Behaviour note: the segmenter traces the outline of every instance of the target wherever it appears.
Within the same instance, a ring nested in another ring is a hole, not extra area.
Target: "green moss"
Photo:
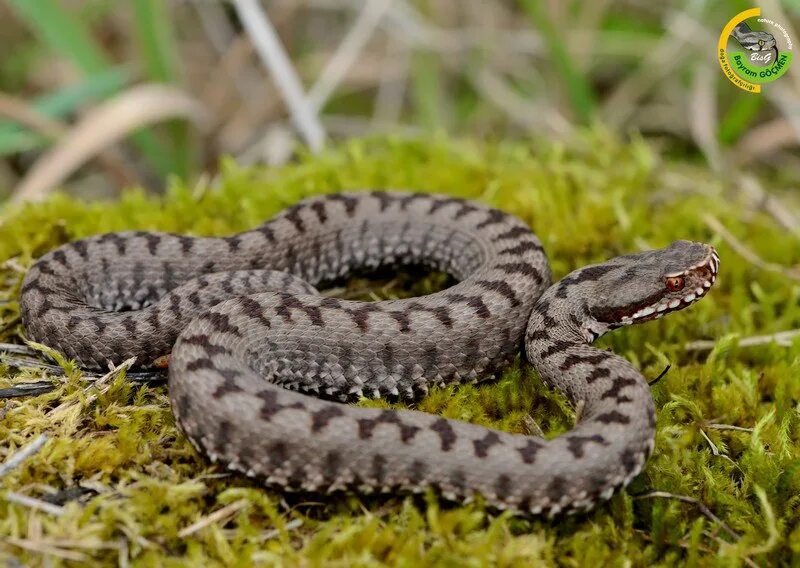
[[[306,195],[362,187],[414,188],[478,198],[518,215],[538,230],[558,278],[578,266],[642,248],[662,246],[679,237],[712,242],[722,254],[720,282],[698,306],[665,319],[610,334],[601,343],[632,360],[647,376],[656,377],[668,361],[673,367],[652,389],[658,408],[657,452],[629,488],[591,514],[552,521],[497,515],[478,503],[462,506],[440,503],[436,498],[282,495],[207,463],[176,429],[163,386],[136,386],[118,376],[102,389],[88,388],[73,367],[50,394],[0,402],[2,459],[43,432],[52,438],[43,449],[3,478],[4,490],[35,497],[81,484],[99,493],[66,504],[60,517],[10,502],[0,493],[0,554],[41,565],[48,549],[52,563],[78,564],[91,560],[111,565],[124,557],[145,565],[448,565],[604,565],[790,563],[800,561],[800,345],[739,348],[735,337],[794,329],[800,324],[799,287],[778,273],[761,271],[744,260],[708,228],[703,215],[712,214],[767,260],[789,266],[800,262],[800,245],[757,210],[744,215],[745,204],[707,173],[680,164],[662,163],[643,143],[623,144],[598,131],[571,145],[483,145],[439,139],[425,142],[378,139],[356,141],[280,169],[243,169],[225,161],[218,184],[184,187],[176,183],[162,199],[131,190],[118,203],[84,204],[62,196],[7,214],[0,228],[0,295],[0,341],[20,341],[17,301],[21,277],[33,258],[61,243],[98,232],[134,228],[221,235],[251,227]],[[563,398],[547,391],[531,368],[517,363],[496,382],[473,387],[436,389],[417,406],[424,410],[518,432],[543,431],[548,437],[568,429],[574,416]],[[736,539],[693,504],[673,499],[635,497],[655,490],[696,498],[736,533]],[[42,371],[1,369],[0,388],[43,377]],[[225,506],[229,514],[187,535],[181,531]],[[696,339],[719,340],[711,353],[686,351],[683,344]],[[404,287],[394,282],[372,289],[375,298],[404,294]],[[418,292],[438,284],[435,277],[411,287]],[[753,430],[718,429],[712,424],[726,424]]]

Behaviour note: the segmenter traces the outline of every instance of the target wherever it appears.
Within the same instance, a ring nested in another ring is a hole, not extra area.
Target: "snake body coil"
[[[479,492],[494,506],[538,514],[587,509],[629,482],[639,472],[653,447],[655,416],[647,381],[627,360],[588,344],[609,329],[655,318],[684,307],[702,297],[715,280],[719,260],[711,246],[686,241],[577,270],[551,287],[549,263],[536,236],[517,218],[487,206],[441,195],[379,192],[324,195],[298,203],[255,230],[223,238],[202,238],[150,232],[111,233],[67,244],[41,257],[29,271],[22,288],[21,313],[30,338],[54,347],[90,368],[135,356],[144,367],[171,352],[168,389],[179,424],[194,445],[213,460],[286,489],[383,491],[437,488],[447,498],[466,499]],[[428,391],[428,385],[480,380],[500,368],[518,353],[521,347],[547,384],[564,392],[574,404],[583,404],[580,420],[573,431],[549,441],[492,430],[419,412],[354,407],[328,400],[383,395],[413,398]],[[360,270],[400,265],[421,265],[452,274],[459,284],[424,297],[368,303],[319,296],[314,287]]]

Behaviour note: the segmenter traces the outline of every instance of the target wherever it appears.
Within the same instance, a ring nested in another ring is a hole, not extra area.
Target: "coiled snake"
[[[169,354],[169,393],[177,421],[192,443],[212,460],[285,489],[379,491],[437,489],[446,498],[464,500],[479,492],[493,506],[536,514],[587,509],[628,483],[639,472],[654,447],[655,410],[646,380],[627,360],[588,344],[611,328],[654,319],[687,306],[703,296],[715,281],[719,258],[711,246],[685,241],[576,270],[551,287],[549,265],[539,240],[521,220],[494,208],[448,196],[377,191],[326,195],[302,201],[256,229],[223,238],[203,238],[151,232],[114,232],[73,242],[44,255],[30,268],[22,287],[21,314],[29,337],[58,349],[85,367],[103,367],[135,355],[144,367]],[[546,383],[583,407],[578,425],[568,433],[550,440],[502,432],[415,411],[352,407],[335,401],[367,396],[418,397],[431,385],[483,379],[514,358],[521,346]],[[460,282],[447,289],[422,297],[369,303],[323,297],[312,287],[347,276],[356,270],[417,264],[449,273]]]

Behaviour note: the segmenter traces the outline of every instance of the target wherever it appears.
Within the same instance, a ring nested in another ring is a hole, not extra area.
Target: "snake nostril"
[[[704,280],[705,280],[709,279],[712,273],[712,269],[711,268],[707,266],[702,266],[704,267],[700,267],[697,271],[697,275]]]

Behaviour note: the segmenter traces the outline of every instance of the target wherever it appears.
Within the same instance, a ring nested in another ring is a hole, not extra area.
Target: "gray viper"
[[[647,381],[626,359],[589,346],[598,336],[619,326],[652,320],[687,306],[704,296],[715,280],[720,260],[712,246],[687,241],[581,268],[552,285],[549,265],[540,241],[522,221],[497,209],[451,196],[378,191],[326,195],[303,200],[254,230],[218,239],[149,232],[108,233],[69,243],[42,256],[27,273],[21,294],[21,314],[29,338],[56,348],[86,368],[100,368],[133,356],[146,368],[169,357],[169,394],[178,423],[194,446],[214,461],[287,490],[419,491],[432,486],[448,499],[465,500],[481,493],[490,505],[537,515],[586,510],[625,485],[640,472],[654,445],[655,412]],[[574,430],[551,440],[507,433],[415,411],[360,408],[338,402],[365,396],[418,397],[431,385],[481,380],[513,359],[521,347],[544,381],[583,408]],[[452,275],[459,283],[425,297],[361,303],[322,296],[314,288],[365,269],[419,264]]]

